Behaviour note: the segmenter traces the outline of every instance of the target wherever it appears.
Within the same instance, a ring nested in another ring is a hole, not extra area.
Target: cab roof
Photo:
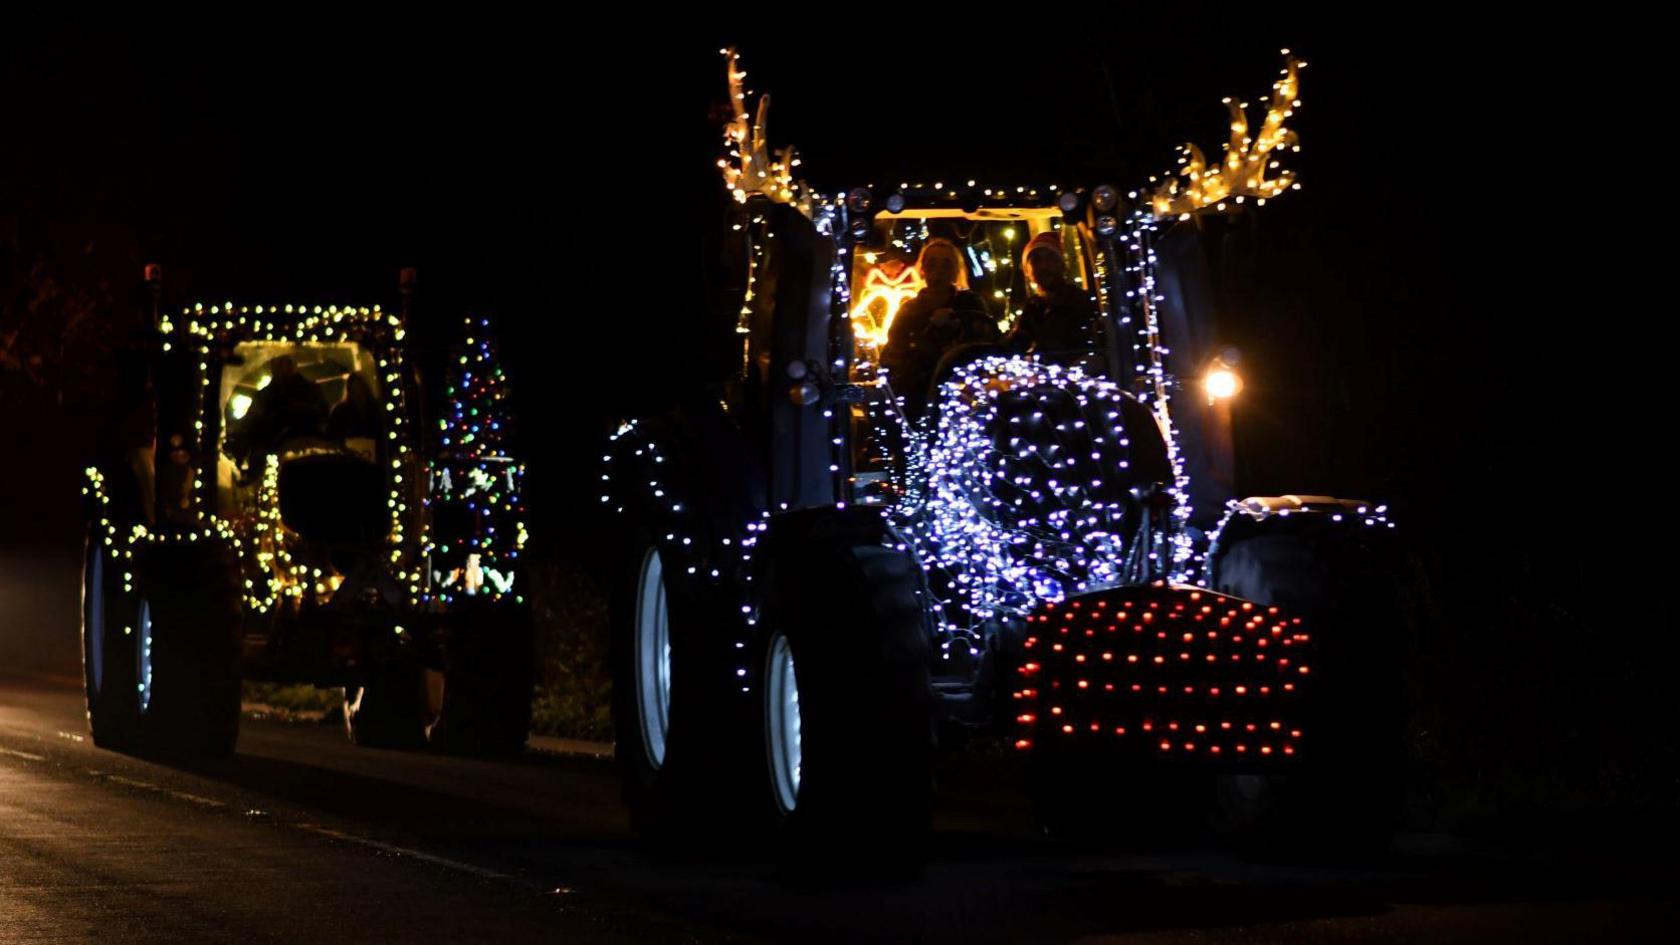
[[[225,337],[255,340],[307,342],[314,341],[336,341],[349,334],[363,334],[388,328],[395,330],[397,339],[401,341],[402,329],[401,319],[397,314],[384,312],[380,307],[280,305],[236,306],[230,303],[208,305],[201,303],[181,309],[179,316],[161,315],[158,326],[160,334],[202,338]]]

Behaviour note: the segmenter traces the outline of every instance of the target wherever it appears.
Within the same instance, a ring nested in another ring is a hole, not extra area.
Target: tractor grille
[[[1022,750],[1096,749],[1108,754],[1264,763],[1303,752],[1303,689],[1310,677],[1310,640],[1301,621],[1274,608],[1194,587],[1156,585],[1105,590],[1045,605],[1029,618],[1027,649],[1014,695],[1019,733],[1015,745]]]

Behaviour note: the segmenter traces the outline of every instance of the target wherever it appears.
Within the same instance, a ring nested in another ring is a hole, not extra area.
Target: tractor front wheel
[[[765,633],[758,648],[764,787],[773,829],[787,858],[798,867],[819,872],[857,865],[894,871],[917,868],[925,857],[931,819],[935,733],[926,602],[921,571],[909,554],[883,545],[878,528],[860,529],[835,516],[798,536],[799,554],[780,554],[766,573]]]

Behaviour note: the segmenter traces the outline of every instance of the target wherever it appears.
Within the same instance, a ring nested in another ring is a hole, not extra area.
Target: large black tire
[[[728,643],[718,633],[694,584],[675,571],[677,559],[664,552],[650,530],[636,529],[619,553],[610,606],[611,625],[612,709],[615,731],[615,757],[634,832],[662,847],[699,845],[730,836],[738,838],[751,826],[746,774],[751,758],[745,733],[736,676],[727,666]],[[664,620],[665,654],[653,627]]]
[[[124,590],[123,573],[134,565],[120,561],[105,540],[109,537],[102,526],[95,522],[88,527],[85,541],[82,604],[82,646],[86,707],[93,743],[102,748],[125,752],[135,750],[138,738],[139,716],[137,656],[133,625],[137,609],[133,594]]]
[[[1213,803],[1213,787],[1204,771],[1192,768],[1175,769],[1154,765],[1118,762],[1102,750],[1059,750],[1052,744],[1035,743],[1027,764],[1027,784],[1036,827],[1050,838],[1076,845],[1147,845],[1196,841],[1203,835]]]
[[[236,746],[241,703],[241,605],[236,566],[227,550],[208,540],[159,546],[137,552],[139,566],[134,573],[135,638],[137,642],[139,722],[136,749],[145,755],[166,757],[218,757],[231,754]]]
[[[824,510],[785,516],[762,578],[764,635],[758,647],[764,779],[770,817],[785,857],[796,867],[818,872],[869,870],[868,875],[918,868],[925,859],[931,819],[936,725],[930,676],[931,646],[924,578],[917,563],[905,552],[884,545],[886,534],[877,513]],[[791,766],[778,745],[784,730],[799,749]],[[797,689],[790,694],[779,683],[790,676]]]
[[[416,749],[425,746],[427,726],[431,720],[425,673],[418,660],[406,647],[394,645],[373,654],[364,665],[361,683],[345,687],[343,709],[346,734],[351,742],[361,747],[395,749]]]
[[[529,606],[511,601],[482,603],[469,601],[454,614],[455,620],[445,638],[443,684],[439,714],[427,732],[431,745],[450,754],[480,757],[512,757],[522,753],[529,736],[534,678],[534,644]]]
[[[1289,774],[1223,774],[1217,784],[1220,825],[1239,845],[1264,854],[1357,857],[1379,854],[1390,844],[1404,789],[1404,712],[1399,605],[1392,552],[1375,529],[1335,522],[1325,513],[1299,513],[1286,520],[1270,520],[1231,543],[1216,561],[1216,590],[1263,604],[1278,605],[1303,618],[1313,643],[1303,751]]]

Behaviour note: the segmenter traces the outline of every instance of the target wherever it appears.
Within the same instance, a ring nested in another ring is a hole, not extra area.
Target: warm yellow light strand
[[[1274,82],[1267,110],[1258,133],[1251,136],[1245,104],[1228,97],[1224,101],[1230,112],[1230,138],[1225,146],[1223,158],[1217,165],[1209,166],[1202,151],[1193,142],[1184,145],[1178,174],[1156,187],[1149,197],[1150,209],[1158,220],[1206,212],[1223,212],[1253,197],[1258,205],[1290,189],[1299,189],[1293,170],[1281,169],[1276,156],[1285,149],[1299,152],[1297,136],[1284,125],[1299,105],[1299,73],[1307,64],[1283,50],[1286,59],[1281,78]]]

